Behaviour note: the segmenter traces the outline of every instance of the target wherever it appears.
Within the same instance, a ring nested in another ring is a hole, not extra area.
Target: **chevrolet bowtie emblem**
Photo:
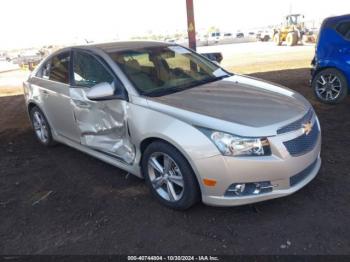
[[[310,121],[302,125],[303,127],[303,131],[305,135],[308,135],[312,130],[312,124]]]

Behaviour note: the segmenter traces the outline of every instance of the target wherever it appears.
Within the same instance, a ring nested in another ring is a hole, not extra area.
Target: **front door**
[[[45,64],[43,69],[42,78],[38,79],[39,83],[38,84],[41,88],[40,92],[43,103],[44,110],[54,131],[58,134],[75,142],[79,142],[79,136],[74,117],[71,105],[70,92],[70,76],[69,72],[70,68],[70,51],[65,51],[54,56]]]
[[[121,99],[113,99],[98,101],[92,101],[87,98],[87,93],[91,88],[97,84],[105,82],[109,83],[117,89],[122,87],[120,82],[103,62],[100,58],[88,52],[76,50],[73,53],[73,84],[70,89],[70,95],[72,102],[75,119],[77,127],[80,133],[80,140],[81,144],[92,149],[116,158],[130,164],[134,161],[135,155],[135,147],[131,144],[128,130],[126,112],[128,101]]]

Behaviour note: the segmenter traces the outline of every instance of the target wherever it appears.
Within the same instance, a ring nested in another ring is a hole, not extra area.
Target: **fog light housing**
[[[231,197],[252,196],[256,195],[260,195],[266,193],[272,192],[274,186],[272,185],[270,181],[261,181],[263,182],[243,183],[235,183],[231,185],[230,186],[226,191],[224,196]]]
[[[242,184],[233,184],[229,190],[231,192],[235,193],[236,195],[240,195],[244,193],[245,189],[245,185],[244,183]]]

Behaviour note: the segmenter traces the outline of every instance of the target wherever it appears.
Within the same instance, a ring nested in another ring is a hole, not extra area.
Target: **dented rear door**
[[[93,85],[103,82],[107,82],[113,85],[117,88],[122,88],[118,80],[100,58],[93,55],[87,52],[81,51],[74,51],[73,60],[73,84],[70,89],[70,93],[76,124],[80,133],[80,140],[81,144],[90,148],[118,159],[130,164],[134,161],[135,155],[135,148],[130,141],[130,136],[128,128],[128,122],[127,111],[128,101],[121,99],[113,99],[98,101],[92,101],[87,98],[87,93]]]

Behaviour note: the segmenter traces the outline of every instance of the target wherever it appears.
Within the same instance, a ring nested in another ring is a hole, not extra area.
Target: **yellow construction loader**
[[[285,16],[285,22],[281,24],[280,28],[275,28],[273,34],[273,40],[276,45],[281,45],[284,41],[289,46],[294,46],[298,44],[298,43],[315,42],[315,38],[312,32],[305,27],[305,23],[303,22],[304,16],[300,14],[293,14]]]

